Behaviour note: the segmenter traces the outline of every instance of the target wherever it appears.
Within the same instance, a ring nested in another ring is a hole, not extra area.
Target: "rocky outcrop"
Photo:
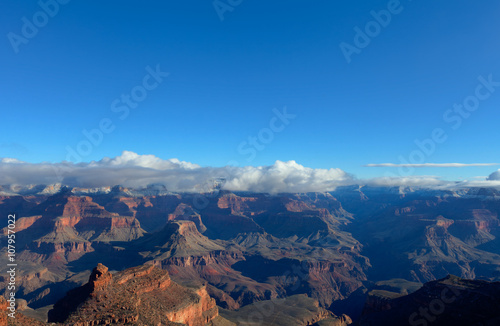
[[[198,231],[202,233],[206,231],[206,227],[203,223],[200,214],[194,211],[192,207],[186,204],[182,203],[177,206],[174,212],[168,215],[168,221],[176,221],[185,220],[194,222],[198,230]]]
[[[241,197],[234,194],[229,193],[220,197],[217,202],[217,207],[221,209],[229,209],[232,215],[244,215],[247,211],[251,210],[248,204],[250,203],[254,203],[259,199],[256,197]],[[249,214],[252,215],[254,214]]]
[[[59,301],[49,313],[49,322],[58,322],[66,325],[85,326],[116,324],[121,325],[131,323],[141,325],[173,325],[177,323],[190,326],[203,326],[208,324],[218,316],[218,310],[213,299],[208,294],[205,287],[200,287],[193,289],[183,287],[173,282],[166,271],[157,268],[152,265],[145,265],[125,270],[112,275],[104,265],[99,264],[92,272],[87,284],[68,292],[65,298]]]

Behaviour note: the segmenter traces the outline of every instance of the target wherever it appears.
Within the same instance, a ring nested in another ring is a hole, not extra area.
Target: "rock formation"
[[[68,292],[65,298],[59,301],[49,313],[49,322],[55,322],[78,326],[89,326],[107,324],[123,325],[127,324],[144,325],[178,325],[174,323],[192,326],[210,325],[218,315],[218,310],[213,299],[208,294],[204,286],[194,289],[185,288],[172,281],[167,272],[150,265],[146,265],[128,269],[112,275],[104,265],[99,264],[93,271],[87,284]]]
[[[499,281],[498,266],[500,262],[500,205],[498,191],[471,188],[455,190],[414,189],[406,187],[382,187],[356,186],[340,187],[331,193],[273,194],[220,191],[206,194],[172,193],[158,185],[137,189],[118,186],[113,187],[68,189],[62,185],[0,186],[0,213],[16,212],[18,216],[16,227],[16,257],[20,267],[17,276],[19,298],[25,299],[30,308],[38,309],[56,302],[70,289],[86,284],[90,268],[101,262],[113,270],[122,271],[129,267],[150,264],[167,271],[174,282],[182,285],[205,284],[205,290],[221,308],[235,310],[254,303],[305,294],[319,303],[320,307],[332,309],[337,315],[348,313],[336,308],[356,303],[355,315],[359,315],[372,283],[398,278],[422,284],[454,273],[463,278]],[[368,306],[381,306],[384,301],[396,299],[389,293],[385,298],[379,291],[377,296],[369,296]],[[6,278],[0,274],[0,294],[5,294]],[[7,228],[2,228],[0,241],[6,242]],[[5,267],[6,257],[2,254],[0,261]]]

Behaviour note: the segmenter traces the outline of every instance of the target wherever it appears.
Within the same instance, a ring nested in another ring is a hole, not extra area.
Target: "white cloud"
[[[499,181],[500,179],[500,169],[496,171],[489,175],[489,178],[488,176],[487,180],[494,181]]]
[[[378,177],[366,180],[364,183],[371,186],[386,187],[412,187],[429,188],[433,188],[442,187],[451,184],[451,182],[442,180],[438,177],[434,176],[408,176],[406,177]]]
[[[294,161],[276,161],[273,165],[255,167],[251,166],[241,167],[229,166],[216,168],[212,167],[202,167],[196,164],[175,159],[164,160],[153,155],[141,155],[125,150],[120,156],[84,163],[75,164],[70,162],[32,164],[9,158],[0,159],[0,185],[62,184],[74,187],[103,187],[117,185],[132,187],[143,187],[149,184],[158,183],[165,185],[170,191],[209,191],[214,183],[214,179],[222,178],[226,180],[224,188],[228,190],[276,193],[281,192],[320,192],[331,191],[342,185],[362,184],[385,187],[394,187],[401,186],[425,188],[451,188],[472,186],[489,187],[500,187],[500,170],[490,175],[487,180],[478,180],[455,182],[445,181],[435,176],[384,177],[360,180],[340,169],[316,169],[305,167]]]
[[[452,185],[450,184],[449,188],[500,188],[500,180],[490,180],[492,181],[486,180],[466,180],[464,181],[455,183]]]
[[[363,167],[409,167],[420,168],[429,167],[438,168],[461,167],[472,167],[487,166],[491,166],[500,165],[499,163],[473,163],[469,164],[463,163],[434,163],[412,164],[404,164],[384,163],[378,164],[367,164]]]
[[[314,169],[305,167],[293,161],[286,162],[276,161],[272,166],[248,167],[235,167],[229,166],[220,168],[204,167],[195,164],[174,159],[164,160],[152,155],[140,155],[125,150],[120,156],[84,163],[75,164],[70,162],[33,164],[10,160],[1,160],[0,165],[0,184],[19,184],[23,185],[34,184],[46,184],[61,183],[69,186],[82,187],[97,187],[110,186],[118,184],[133,187],[140,187],[153,183],[163,183],[170,191],[202,191],[212,184],[214,178],[226,178],[225,189],[239,191],[271,192],[300,192],[317,191],[321,192],[333,190],[339,185],[352,183],[352,176],[339,169]]]
[[[273,166],[255,167],[232,168],[230,172],[230,177],[227,182],[225,188],[233,190],[249,190],[259,192],[292,192],[331,191],[340,185],[349,184],[353,184],[353,177],[342,170],[338,169],[314,169],[305,167],[293,161],[283,162],[277,160]]]
[[[153,155],[140,155],[136,153],[129,151],[123,151],[121,155],[114,158],[104,158],[97,162],[93,161],[88,165],[92,167],[105,166],[115,166],[120,167],[131,166],[149,168],[160,170],[166,170],[178,168],[193,169],[201,167],[198,165],[176,159],[163,160]]]
[[[25,163],[17,159],[13,158],[2,158],[0,161],[0,163]]]

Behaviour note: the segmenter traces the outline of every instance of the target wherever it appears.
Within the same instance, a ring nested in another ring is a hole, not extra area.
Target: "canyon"
[[[349,324],[358,322],[366,314],[365,307],[380,299],[367,294],[371,291],[392,291],[396,284],[406,284],[401,293],[410,295],[426,284],[453,274],[464,279],[480,279],[492,282],[500,280],[499,218],[500,196],[497,190],[477,188],[446,190],[357,186],[340,187],[328,193],[268,194],[218,190],[207,194],[173,193],[157,185],[139,189],[116,186],[96,189],[70,188],[59,185],[23,187],[0,186],[0,214],[16,213],[16,243],[19,272],[17,276],[18,298],[25,300],[31,314],[41,322],[50,321],[49,306],[56,312],[60,300],[70,294],[80,298],[76,289],[89,288],[88,276],[102,269],[101,275],[111,275],[108,292],[128,291],[120,281],[139,271],[150,270],[144,279],[154,279],[158,287],[147,293],[167,292],[168,282],[187,289],[182,295],[194,299],[185,312],[150,318],[191,325],[192,321],[178,319],[182,314],[198,321],[205,311],[221,310],[229,323],[248,315],[251,308],[260,303],[272,303],[272,307],[311,307],[306,309],[295,309],[301,317],[292,321],[301,325]],[[122,304],[130,314],[108,317],[110,323],[138,322],[143,307]],[[89,301],[89,307],[99,306],[95,298],[104,306],[115,306],[97,294]],[[138,289],[132,291],[136,301],[154,307],[158,302],[147,302]],[[7,278],[0,275],[0,291],[5,288]],[[0,237],[4,241],[8,231],[4,224]],[[161,282],[157,273],[165,273],[165,283]],[[206,325],[216,320],[201,318]],[[62,324],[67,317],[53,319]],[[285,315],[281,323],[291,322]],[[0,263],[7,263],[2,255]]]

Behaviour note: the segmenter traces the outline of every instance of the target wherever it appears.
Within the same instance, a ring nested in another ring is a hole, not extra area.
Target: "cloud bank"
[[[125,150],[121,155],[114,158],[105,158],[99,161],[75,164],[67,162],[57,163],[41,163],[37,164],[27,163],[12,159],[1,159],[0,164],[0,185],[20,184],[19,185],[60,183],[73,187],[103,187],[115,185],[121,185],[129,187],[143,187],[149,184],[158,183],[164,184],[170,191],[193,191],[200,192],[212,190],[214,179],[225,179],[224,189],[239,191],[270,192],[268,193],[287,192],[332,191],[338,186],[353,183],[353,177],[340,169],[313,169],[305,167],[293,161],[286,162],[276,161],[273,165],[256,167],[236,167],[230,166],[218,168],[206,167],[176,159],[163,160],[153,155],[141,155]]]
[[[470,167],[491,166],[500,165],[499,163],[473,163],[469,164],[461,163],[434,163],[412,164],[404,164],[384,163],[378,164],[367,164],[363,167],[410,167],[419,168],[430,167],[434,168],[438,167],[439,168],[462,167]]]
[[[452,182],[442,180],[436,176],[407,176],[403,177],[378,177],[367,180],[365,180],[365,184],[370,186],[381,187],[410,187],[433,188],[440,188],[449,186]]]
[[[235,191],[247,191],[268,193],[291,192],[320,192],[333,191],[339,186],[358,184],[381,187],[450,188],[457,187],[477,186],[486,187],[491,186],[500,187],[500,170],[493,173],[487,179],[472,181],[452,182],[443,180],[435,176],[395,176],[366,179],[359,179],[340,169],[316,169],[305,167],[294,161],[277,161],[272,165],[255,167],[251,166],[241,167],[232,166],[220,167],[205,167],[176,159],[165,160],[152,155],[141,155],[125,150],[120,156],[84,163],[63,162],[59,163],[28,163],[9,158],[0,159],[0,185],[25,185],[42,184],[47,185],[59,183],[72,187],[94,188],[118,185],[138,188],[157,183],[165,185],[168,190],[178,192],[206,192],[212,190],[215,184],[223,180],[223,189]]]

